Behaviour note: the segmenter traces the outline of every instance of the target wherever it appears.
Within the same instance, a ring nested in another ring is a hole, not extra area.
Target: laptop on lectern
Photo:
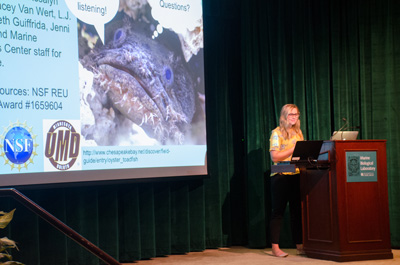
[[[334,131],[331,137],[331,140],[356,140],[359,132],[357,131]]]
[[[291,160],[291,163],[304,163],[317,162],[323,142],[323,140],[311,140],[309,141],[297,141],[295,147]]]

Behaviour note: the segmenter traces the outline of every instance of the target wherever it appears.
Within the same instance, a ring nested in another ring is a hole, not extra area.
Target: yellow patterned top
[[[274,150],[279,151],[283,151],[294,147],[297,141],[303,140],[302,136],[297,134],[288,139],[285,139],[282,134],[280,130],[279,126],[273,130],[271,134],[270,141],[270,146],[269,150],[270,152]],[[281,172],[284,174],[289,174],[291,175],[300,173],[299,169],[297,167],[296,169],[296,173],[290,172]],[[291,156],[290,156],[280,162],[287,162],[291,161]],[[272,173],[271,176],[275,175],[277,173]],[[275,165],[278,163],[274,163]]]

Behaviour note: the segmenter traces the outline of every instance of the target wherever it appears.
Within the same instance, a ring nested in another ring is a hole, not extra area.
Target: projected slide
[[[202,0],[1,0],[0,5],[0,186],[5,186],[107,180],[172,176],[203,175],[207,173],[206,162],[206,140]]]

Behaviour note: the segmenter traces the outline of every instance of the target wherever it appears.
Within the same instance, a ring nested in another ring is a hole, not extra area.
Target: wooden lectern
[[[301,172],[301,179],[304,249],[308,257],[342,262],[347,261],[382,259],[392,259],[393,255],[391,250],[389,216],[386,150],[386,140],[356,140],[354,141],[324,141],[321,150],[318,163],[306,163],[297,165]]]

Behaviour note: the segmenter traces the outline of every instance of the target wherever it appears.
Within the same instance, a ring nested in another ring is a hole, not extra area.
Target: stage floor
[[[392,250],[395,259],[361,261],[343,262],[328,261],[308,258],[305,256],[296,255],[296,249],[282,249],[290,255],[285,258],[279,258],[271,256],[271,249],[251,249],[243,247],[228,247],[230,248],[208,249],[202,252],[193,252],[183,255],[174,255],[163,257],[159,257],[148,260],[137,261],[134,263],[125,263],[122,265],[216,265],[220,264],[239,265],[263,265],[267,264],[282,265],[289,264],[320,265],[327,265],[331,264],[340,265],[344,264],[351,265],[400,265],[400,250]]]

